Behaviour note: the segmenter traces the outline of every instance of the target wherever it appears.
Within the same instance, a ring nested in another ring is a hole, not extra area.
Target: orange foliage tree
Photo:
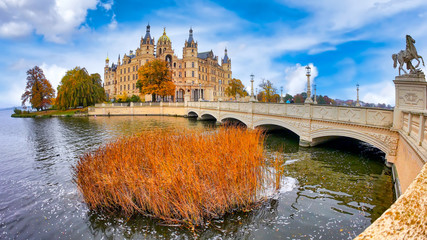
[[[175,90],[175,85],[172,80],[172,72],[169,68],[166,61],[156,59],[148,62],[138,69],[138,80],[136,86],[139,89],[141,94],[152,94],[152,101],[155,101],[157,95],[163,97],[168,96],[174,96]]]
[[[54,97],[55,92],[50,82],[46,78],[44,74],[42,69],[37,66],[27,71],[27,82],[24,94],[21,97],[23,107],[28,100],[32,107],[37,109],[37,111],[45,109],[51,104]]]

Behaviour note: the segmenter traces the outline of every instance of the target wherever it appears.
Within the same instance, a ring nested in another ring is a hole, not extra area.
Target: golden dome
[[[163,35],[158,39],[158,44],[160,44],[165,43],[163,42],[169,43],[171,42],[168,36],[166,35],[165,28],[164,29]]]

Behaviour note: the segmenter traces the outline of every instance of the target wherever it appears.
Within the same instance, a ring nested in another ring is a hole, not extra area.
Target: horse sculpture
[[[403,64],[407,63],[406,64],[407,70],[410,70],[411,75],[412,74],[422,71],[416,68],[419,68],[420,62],[419,58],[421,58],[423,66],[425,66],[423,58],[419,55],[418,54],[416,49],[414,45],[415,41],[410,35],[406,35],[406,50],[402,50],[398,53],[392,55],[392,59],[394,60],[394,64],[393,67],[396,68],[397,66],[397,62],[399,62],[399,77],[401,74],[400,70],[403,70],[407,75],[407,73],[403,68]],[[418,61],[418,62],[416,66],[414,68],[411,61],[414,59]]]

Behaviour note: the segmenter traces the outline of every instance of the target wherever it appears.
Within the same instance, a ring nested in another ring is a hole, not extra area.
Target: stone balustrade
[[[376,108],[352,107],[348,107],[324,105],[300,104],[259,103],[243,102],[188,102],[188,107],[192,107],[204,109],[216,109],[222,111],[226,111],[246,113],[267,115],[276,116],[283,116],[308,119],[329,121],[365,125],[369,126],[390,128],[393,124],[393,110],[380,109]]]

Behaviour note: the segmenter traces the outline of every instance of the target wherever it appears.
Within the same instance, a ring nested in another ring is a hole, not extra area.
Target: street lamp
[[[314,84],[314,102],[312,103],[317,104],[317,99],[316,88],[316,84]]]
[[[280,103],[284,103],[283,98],[283,86],[281,86],[280,90],[281,88],[281,92]]]
[[[253,85],[254,79],[253,80],[254,76],[252,73],[250,76],[251,78],[250,82],[251,80],[251,95],[250,100],[251,102],[255,102],[256,101],[254,95],[254,89]]]
[[[357,90],[357,98],[356,105],[354,106],[359,107],[361,106],[361,105],[359,101],[359,84],[358,83],[356,84]]]
[[[313,100],[311,98],[311,92],[310,79],[311,73],[311,69],[307,64],[306,68],[307,84],[307,97],[305,101],[305,103],[312,104],[313,102]]]

